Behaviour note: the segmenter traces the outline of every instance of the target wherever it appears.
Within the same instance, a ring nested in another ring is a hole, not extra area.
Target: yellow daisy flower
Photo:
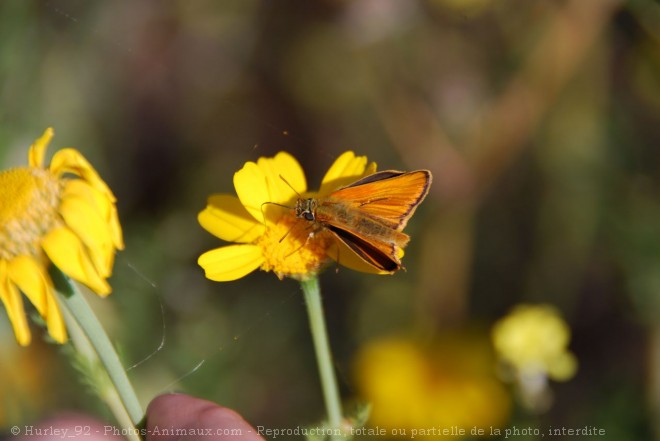
[[[495,324],[492,334],[495,349],[502,360],[516,370],[518,374],[525,376],[545,375],[557,381],[566,381],[573,377],[577,369],[577,362],[574,355],[567,349],[570,339],[570,329],[560,315],[556,308],[549,305],[518,305],[512,312]]]
[[[319,198],[376,171],[376,163],[368,163],[366,156],[357,156],[349,151],[341,155],[333,164],[323,178],[320,190],[314,193],[307,192],[307,185],[304,173],[298,162],[289,153],[281,152],[271,158],[260,157],[257,162],[248,162],[234,176],[234,185],[238,197],[225,194],[212,195],[208,200],[207,207],[199,213],[198,220],[204,229],[223,240],[237,243],[212,250],[201,255],[198,261],[205,271],[207,278],[216,281],[229,281],[238,279],[259,268],[265,271],[273,271],[279,278],[288,277],[302,280],[316,274],[329,259],[335,259],[344,266],[364,272],[379,273],[344,245],[338,243],[324,230],[315,231],[308,220],[296,218],[293,208],[298,198]]]
[[[29,166],[0,171],[0,297],[5,307],[19,344],[28,345],[31,338],[19,289],[26,296],[46,322],[49,334],[56,342],[63,343],[67,338],[66,329],[47,267],[52,263],[69,277],[84,284],[99,295],[106,296],[112,291],[106,280],[111,274],[116,250],[124,247],[121,228],[118,220],[114,195],[94,169],[78,151],[72,148],[64,148],[54,154],[49,165],[44,167],[45,151],[54,133],[50,127],[29,149]]]

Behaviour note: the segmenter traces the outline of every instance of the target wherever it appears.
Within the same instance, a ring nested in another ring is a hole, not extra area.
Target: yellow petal
[[[282,208],[268,203],[291,205],[298,196],[296,192],[301,193],[306,192],[306,182],[302,169],[296,160],[290,155],[284,152],[280,152],[273,158],[259,158],[257,163],[247,162],[242,169],[234,174],[234,185],[238,196],[241,202],[247,210],[257,221],[262,222],[265,216],[267,220],[279,217],[282,212]]]
[[[88,253],[81,241],[70,229],[62,227],[50,231],[43,239],[42,246],[44,250],[52,262],[63,272],[70,277],[86,285],[99,295],[104,296],[111,292],[111,288],[107,283],[99,274],[90,260]]]
[[[48,128],[41,137],[34,142],[31,146],[29,152],[29,164],[31,167],[42,168],[45,154],[47,147],[51,140],[54,135],[54,132],[52,128]]]
[[[243,206],[238,198],[229,195],[217,194],[209,197],[207,207],[199,213],[198,220],[201,226],[207,231],[221,239],[230,242],[249,243],[253,242],[263,234],[265,227],[251,216]]]
[[[10,279],[28,298],[46,322],[49,333],[53,339],[59,343],[64,343],[67,339],[66,327],[58,304],[56,299],[52,283],[47,273],[39,263],[29,256],[18,256],[9,263],[8,267]]]
[[[230,281],[238,279],[248,274],[258,268],[263,262],[263,258],[260,247],[254,245],[233,245],[219,248],[205,253],[200,256],[197,263],[205,270],[205,274],[208,279],[216,281]]]
[[[67,335],[66,326],[56,297],[53,290],[47,298],[48,302],[48,312],[46,318],[46,322],[49,334],[55,341],[61,344],[65,343],[68,339]]]
[[[347,151],[338,157],[327,172],[324,177],[318,194],[322,196],[331,192],[339,188],[350,184],[367,175],[376,172],[376,163],[372,162],[367,166],[367,156],[357,156],[351,151]]]
[[[115,205],[112,204],[108,215],[107,220],[109,224],[114,245],[117,249],[122,250],[124,249],[123,235],[120,222],[119,223],[118,213]]]
[[[263,171],[270,186],[271,197],[274,202],[284,203],[297,196],[305,192],[307,188],[305,176],[301,166],[295,158],[286,152],[279,152],[272,158],[268,158],[262,157],[258,159],[257,164]]]
[[[239,171],[234,174],[234,184],[238,197],[242,204],[252,217],[258,221],[262,221],[266,214],[271,212],[274,207],[262,204],[270,198],[269,189],[264,175],[261,169],[253,162],[247,162]]]
[[[115,250],[108,224],[101,216],[94,205],[94,200],[90,201],[84,198],[70,194],[63,198],[59,208],[59,211],[68,227],[73,231],[86,247],[97,271],[101,277],[108,277],[111,273]]]
[[[10,280],[26,295],[42,317],[46,317],[48,309],[47,298],[52,289],[52,283],[40,264],[33,258],[27,255],[21,255],[11,260],[8,265],[8,272]]]
[[[83,157],[81,153],[72,148],[65,148],[56,152],[51,161],[50,166],[50,171],[60,177],[63,173],[71,173],[82,178],[86,181],[94,188],[106,195],[111,202],[115,202],[116,200],[110,189],[100,177],[96,171],[87,160]]]
[[[377,169],[377,164],[376,162],[372,162],[368,164],[366,168],[362,174],[358,179],[360,179],[363,177],[376,173]]]
[[[121,227],[119,222],[115,205],[107,196],[107,195],[96,189],[84,180],[80,179],[69,179],[66,182],[62,198],[75,197],[83,199],[93,206],[107,225],[109,229],[113,244],[118,249],[123,249],[124,245]]]
[[[18,343],[22,346],[27,346],[31,340],[31,336],[24,309],[22,298],[18,290],[10,280],[8,274],[7,262],[4,260],[0,260],[0,299],[4,305],[9,319],[14,331]]]

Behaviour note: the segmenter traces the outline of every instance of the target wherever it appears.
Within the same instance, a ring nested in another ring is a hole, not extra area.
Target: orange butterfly
[[[406,172],[389,170],[374,173],[335,191],[321,199],[307,198],[298,198],[295,208],[295,216],[314,223],[332,234],[339,242],[344,244],[374,269],[391,274],[403,267],[400,260],[401,251],[409,241],[410,237],[402,231],[418,206],[424,199],[428,193],[432,179],[431,171],[421,170]]]

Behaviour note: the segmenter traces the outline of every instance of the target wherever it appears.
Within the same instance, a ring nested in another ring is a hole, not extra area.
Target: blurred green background
[[[326,169],[346,149],[367,156],[383,169],[430,169],[435,177],[430,194],[406,229],[412,238],[404,260],[407,271],[388,277],[330,269],[320,277],[342,394],[348,403],[366,399],[356,361],[372,343],[394,336],[428,352],[429,387],[437,396],[438,416],[461,408],[464,392],[451,392],[458,381],[483,389],[473,375],[497,382],[498,397],[486,396],[480,417],[468,402],[459,423],[466,427],[598,427],[606,430],[606,439],[660,439],[660,90],[660,3],[648,0],[574,0],[552,1],[476,0],[168,1],[114,2],[6,0],[0,3],[0,163],[3,168],[27,164],[27,147],[50,125],[57,131],[50,150],[73,145],[88,158],[116,193],[127,246],[117,257],[111,298],[92,302],[119,347],[143,404],[162,391],[185,391],[236,409],[255,426],[292,427],[317,423],[325,413],[299,285],[259,271],[231,284],[207,281],[195,261],[201,253],[223,244],[197,225],[196,216],[211,193],[233,193],[232,175],[247,161],[285,150],[297,157],[306,171],[310,188],[317,188]],[[555,304],[572,330],[570,348],[580,364],[574,379],[548,385],[554,398],[547,409],[532,411],[522,405],[513,386],[498,379],[489,333],[492,325],[518,303]],[[76,409],[110,419],[104,407],[80,385],[66,358],[53,346],[37,341],[25,349],[17,348],[3,312],[0,316],[0,422],[4,428],[37,420],[60,409]],[[405,353],[382,359],[401,368],[407,379]],[[452,424],[452,418],[419,423],[429,427]]]

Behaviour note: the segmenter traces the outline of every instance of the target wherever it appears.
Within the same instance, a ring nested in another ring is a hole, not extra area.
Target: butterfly
[[[418,206],[428,194],[432,179],[431,171],[421,170],[407,172],[388,170],[368,175],[321,198],[298,198],[295,207],[295,215],[314,224],[317,228],[329,232],[335,239],[349,248],[364,262],[378,272],[393,273],[402,268],[401,260],[402,250],[409,242],[410,237],[402,231]]]

